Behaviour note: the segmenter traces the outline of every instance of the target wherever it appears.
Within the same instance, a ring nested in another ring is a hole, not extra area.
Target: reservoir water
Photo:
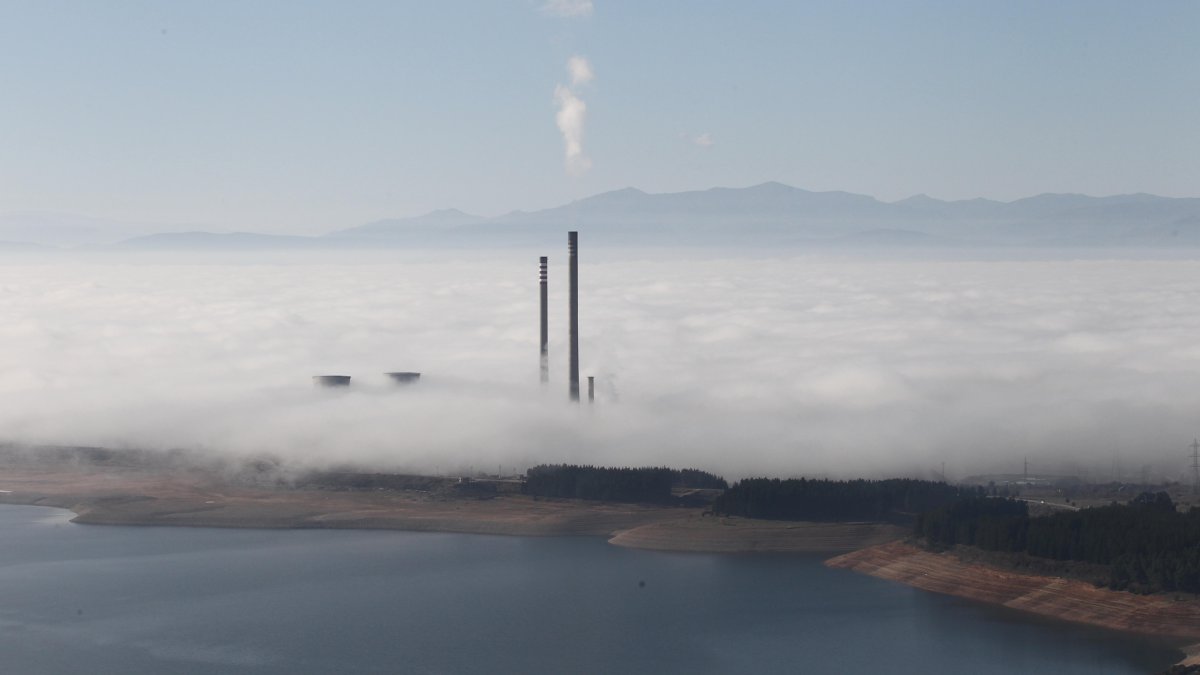
[[[376,673],[913,673],[1125,674],[1159,672],[1180,656],[1166,645],[1113,632],[1032,618],[1016,612],[923,592],[848,571],[826,569],[816,556],[669,554],[621,549],[594,538],[529,538],[366,531],[246,530],[88,526],[69,524],[69,512],[35,507],[0,506],[0,670],[7,673],[221,674]]]

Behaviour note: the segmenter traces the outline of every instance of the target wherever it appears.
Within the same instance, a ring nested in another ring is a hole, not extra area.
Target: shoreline
[[[1182,658],[1177,665],[1200,665],[1200,601],[1171,594],[1140,595],[1097,587],[1082,581],[1023,573],[961,560],[951,553],[933,553],[901,541],[894,541],[832,557],[824,562],[828,567],[853,571],[901,583],[920,590],[944,594],[1010,608],[1045,617],[1100,627],[1127,633],[1168,639],[1182,652]]]
[[[683,510],[639,505],[582,504],[535,499],[519,495],[504,495],[486,499],[470,498],[439,499],[411,492],[284,489],[224,485],[201,476],[170,477],[130,473],[49,471],[0,471],[0,503],[58,507],[75,513],[71,523],[105,525],[283,529],[379,529],[524,536],[598,536],[668,518],[681,517]]]
[[[608,540],[610,544],[634,549],[707,553],[836,553],[850,551],[902,538],[908,533],[904,528],[884,523],[862,522],[835,523],[825,522],[769,521],[726,517],[702,516],[698,518],[679,519],[648,524],[618,532]]]
[[[540,499],[522,495],[440,497],[406,491],[353,491],[233,486],[199,473],[170,476],[148,472],[0,467],[0,504],[55,507],[75,514],[69,521],[76,524],[261,529],[352,529],[520,536],[602,536],[612,545],[651,551],[731,554],[766,553],[833,554],[823,564],[895,581],[923,590],[948,594],[1044,616],[1136,634],[1171,638],[1183,657],[1179,665],[1200,665],[1200,600],[1145,596],[1099,588],[1081,581],[1016,572],[958,559],[955,555],[927,552],[902,541],[908,531],[891,524],[772,521],[712,516],[697,508]]]
[[[365,529],[521,536],[603,536],[613,545],[655,551],[711,553],[841,553],[903,537],[906,531],[896,526],[878,523],[803,523],[706,516],[703,508],[542,499],[518,494],[444,497],[411,491],[287,489],[227,485],[206,474],[165,475],[125,470],[100,470],[0,468],[0,503],[64,508],[76,514],[70,521],[79,524],[149,526],[294,529]]]

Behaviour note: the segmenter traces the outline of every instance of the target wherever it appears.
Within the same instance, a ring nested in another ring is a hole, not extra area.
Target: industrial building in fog
[[[569,383],[568,394],[571,401],[580,402],[579,341],[578,263],[578,231],[569,231],[567,235],[568,255],[568,305],[568,332],[569,354],[568,375]],[[539,287],[539,356],[540,381],[544,385],[549,384],[549,355],[548,256],[540,256],[539,261],[538,281]],[[314,386],[322,388],[350,387],[352,375],[314,375],[312,379]],[[396,385],[409,385],[417,383],[422,373],[413,371],[395,371],[383,373]],[[595,402],[595,376],[588,376],[588,402]]]

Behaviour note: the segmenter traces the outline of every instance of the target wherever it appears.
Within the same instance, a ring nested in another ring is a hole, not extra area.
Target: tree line
[[[1127,504],[1091,508],[1030,518],[1025,503],[1008,499],[970,498],[951,503],[922,514],[916,522],[916,534],[935,544],[947,545],[964,544],[987,550],[1022,553],[1037,557],[1063,561],[1078,561],[1107,566],[1109,571],[1108,585],[1115,589],[1142,592],[1169,591],[1200,592],[1200,508],[1180,513],[1165,492],[1142,494]]]
[[[982,488],[959,488],[939,482],[912,479],[858,480],[839,481],[819,479],[776,479],[756,478],[738,481],[714,502],[712,510],[715,514],[778,520],[851,521],[869,520],[873,521],[912,522],[917,513],[941,507],[964,497],[982,495]]]
[[[669,469],[672,473],[672,485],[677,488],[692,489],[715,489],[724,490],[729,487],[727,482],[723,477],[707,472],[696,469]]]
[[[537,496],[625,502],[668,503],[673,502],[672,487],[723,489],[728,485],[723,478],[710,473],[694,469],[672,469],[663,467],[615,468],[561,464],[557,465],[540,465],[530,468],[527,473],[522,492]]]

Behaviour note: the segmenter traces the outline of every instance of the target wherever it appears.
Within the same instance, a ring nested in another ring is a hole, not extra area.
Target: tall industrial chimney
[[[548,260],[547,256],[541,256],[539,264],[540,299],[540,374],[542,385],[548,384],[549,379],[548,352]]]
[[[569,364],[570,400],[578,402],[580,398],[579,383],[578,315],[578,261],[577,257],[578,235],[577,231],[568,231],[569,280],[569,344],[570,360]]]
[[[588,399],[589,403],[594,403],[595,394],[594,381],[594,376],[587,376],[588,384]]]

